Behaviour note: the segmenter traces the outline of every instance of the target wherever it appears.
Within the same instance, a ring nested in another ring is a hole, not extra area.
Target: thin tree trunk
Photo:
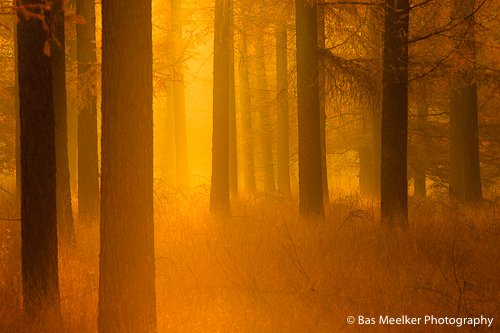
[[[299,166],[299,212],[302,217],[315,216],[324,216],[321,156],[320,104],[318,80],[317,5],[306,0],[296,0],[296,31],[297,59],[297,82],[298,104]]]
[[[210,210],[215,213],[220,213],[224,215],[230,215],[229,186],[229,68],[228,64],[230,59],[229,52],[229,46],[230,32],[228,16],[229,12],[229,0],[216,0],[215,7],[214,61],[213,100],[213,127],[212,150],[212,173],[210,203]]]
[[[175,62],[174,71],[173,94],[174,103],[175,131],[176,165],[177,185],[189,186],[188,156],[187,151],[187,136],[186,121],[185,98],[184,75],[184,58],[182,44],[182,13],[181,0],[171,0],[172,16],[172,32],[173,36],[178,42],[173,44],[178,46],[174,48],[174,56]]]
[[[27,18],[20,12],[17,27],[18,58],[21,134],[21,225],[21,247],[23,292],[23,310],[28,314],[36,317],[40,311],[53,307],[57,312],[60,307],[60,299],[58,269],[58,239],[57,232],[55,119],[51,59],[44,51],[47,35],[43,22],[50,22],[50,13],[42,9],[42,0],[23,1],[27,11],[32,11],[34,15],[42,15],[44,19]],[[29,4],[35,5],[34,9],[30,9]]]
[[[285,19],[279,19],[277,23],[276,40],[276,55],[277,77],[277,101],[278,105],[277,110],[277,154],[278,176],[278,190],[282,193],[288,196],[290,195],[290,179],[289,156],[289,120],[288,97],[288,83],[287,60],[287,31]]]
[[[383,94],[382,117],[381,195],[381,222],[388,227],[406,227],[408,223],[408,208],[407,203],[408,199],[407,186],[407,144],[408,122],[408,38],[409,16],[409,0],[385,0],[385,28],[383,62]]]
[[[243,163],[244,185],[245,192],[250,195],[256,194],[256,185],[254,161],[254,141],[252,125],[251,100],[249,74],[250,61],[248,53],[248,43],[246,34],[242,34],[240,48],[240,70],[239,68],[240,96],[241,118],[242,124],[243,146]]]
[[[63,0],[53,0],[51,4],[51,15],[54,32],[54,36],[51,40],[51,58],[53,77],[54,108],[55,112],[56,150],[57,172],[56,171],[57,197],[57,210],[59,234],[65,242],[75,242],[75,236],[72,209],[69,164],[68,165],[67,116],[66,79],[65,50],[65,33],[64,22],[65,14]]]
[[[78,106],[79,110],[78,115],[78,180],[79,222],[85,225],[89,225],[93,221],[98,221],[100,211],[99,196],[99,176],[98,153],[97,120],[97,109],[96,86],[93,77],[95,74],[92,68],[97,61],[96,57],[95,42],[95,4],[94,0],[77,0],[76,14],[82,16],[87,24],[77,24],[77,49],[79,97]]]
[[[98,333],[115,332],[156,332],[155,269],[154,241],[153,170],[153,74],[151,0],[122,0],[119,7],[113,1],[103,1],[102,7],[102,182],[100,240],[100,265],[98,319]]]

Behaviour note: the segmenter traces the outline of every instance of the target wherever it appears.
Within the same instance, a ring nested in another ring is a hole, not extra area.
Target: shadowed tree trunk
[[[58,250],[56,192],[56,151],[54,99],[52,81],[51,58],[43,51],[49,36],[40,17],[26,19],[25,15],[20,12],[17,27],[18,58],[21,134],[21,220],[21,244],[23,311],[35,317],[39,311],[53,307],[58,311],[60,302],[58,270]],[[42,10],[42,0],[22,1],[26,8],[35,15],[41,15],[47,23],[50,19],[50,13]],[[33,9],[28,9],[31,4],[37,6]]]
[[[259,33],[257,39],[257,59],[256,63],[257,85],[259,100],[260,135],[262,152],[261,150],[260,168],[264,177],[264,192],[271,192],[276,190],[274,175],[274,169],[272,152],[273,134],[271,124],[270,103],[269,92],[267,84],[267,77],[266,73],[264,35],[263,33]]]
[[[298,117],[299,155],[299,212],[301,216],[324,216],[321,157],[320,102],[318,80],[317,5],[306,0],[296,0],[296,26],[297,68]]]
[[[216,0],[215,7],[214,62],[213,97],[213,126],[212,149],[212,172],[210,202],[210,210],[225,215],[230,215],[229,186],[229,68],[228,64],[230,60],[229,51],[230,30],[228,17],[229,11],[229,0]]]
[[[320,105],[320,127],[321,149],[322,182],[324,201],[324,203],[329,203],[328,175],[327,170],[326,135],[326,101],[325,82],[326,70],[320,58],[319,63],[319,83]],[[324,4],[323,6],[324,0],[319,0],[319,6],[317,7],[318,31],[318,47],[322,50],[324,50],[326,46],[325,23],[325,19]]]
[[[229,52],[230,59],[229,64],[229,136],[229,178],[230,193],[233,197],[238,195],[237,159],[237,143],[236,116],[235,83],[234,58],[234,7],[233,0],[230,0],[230,6],[229,19],[230,29]]]
[[[450,200],[455,201],[463,201],[469,203],[474,203],[482,200],[482,194],[480,174],[478,131],[477,85],[475,81],[475,66],[476,56],[474,26],[474,1],[461,1],[455,0],[452,19],[461,21],[458,26],[457,39],[457,53],[463,58],[465,63],[453,77],[450,100],[450,157],[449,182]]]
[[[57,169],[56,176],[57,210],[59,234],[64,241],[69,242],[75,242],[75,236],[72,209],[69,166],[68,162],[67,117],[66,79],[65,48],[65,43],[64,12],[63,0],[53,0],[51,4],[51,15],[54,33],[51,43],[51,58],[53,77],[54,108],[55,112],[56,152]]]
[[[174,49],[174,70],[173,93],[175,125],[176,170],[177,180],[177,185],[189,186],[189,180],[188,159],[187,150],[187,135],[186,122],[185,99],[184,74],[184,51],[182,45],[182,13],[181,0],[171,0],[172,16],[172,33],[173,37],[176,41]]]
[[[381,171],[381,220],[383,225],[390,227],[406,227],[408,223],[407,188],[407,144],[408,122],[408,38],[409,16],[409,0],[385,0],[385,26],[383,60],[382,142]]]
[[[81,16],[86,22],[86,24],[77,24],[77,49],[79,98],[78,105],[78,180],[79,222],[88,225],[92,221],[98,221],[99,213],[99,176],[98,153],[97,120],[97,111],[96,86],[93,80],[94,72],[92,69],[96,63],[95,36],[95,4],[94,0],[77,0],[76,14]]]
[[[102,182],[100,241],[100,269],[98,315],[98,329],[100,333],[111,332],[156,332],[155,272],[153,206],[153,88],[151,0],[122,0],[119,7],[113,1],[103,1],[102,6]]]
[[[288,92],[287,53],[287,31],[285,19],[278,19],[276,31],[276,55],[277,77],[277,138],[277,155],[278,177],[278,190],[282,193],[288,196],[290,195],[290,179],[289,156],[289,125]]]
[[[244,187],[245,192],[250,195],[254,195],[256,192],[256,185],[254,161],[254,139],[252,125],[251,100],[249,74],[250,61],[248,53],[248,38],[245,32],[240,37],[240,66],[239,71],[240,93],[241,120],[242,124],[243,148],[243,165]]]

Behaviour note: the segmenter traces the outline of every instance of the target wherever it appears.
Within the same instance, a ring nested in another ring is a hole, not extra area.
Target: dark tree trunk
[[[173,36],[178,42],[173,44],[178,46],[174,48],[174,58],[176,62],[174,68],[173,96],[174,104],[175,130],[176,165],[177,185],[188,186],[189,182],[188,157],[187,152],[187,135],[186,122],[185,99],[184,74],[184,58],[182,44],[182,15],[181,0],[171,0],[172,16],[172,32]]]
[[[21,12],[17,27],[21,137],[21,221],[21,236],[22,240],[21,255],[22,259],[23,301],[23,308],[26,313],[36,316],[37,312],[52,307],[59,309],[60,299],[58,271],[58,250],[56,192],[56,162],[54,98],[52,84],[51,58],[43,51],[49,36],[40,17],[27,19]],[[43,1],[23,1],[29,11],[28,5],[35,5],[34,14],[43,16],[46,23],[50,20],[50,12],[40,11]]]
[[[469,203],[475,203],[482,200],[479,155],[478,129],[477,85],[475,81],[475,62],[476,56],[474,26],[474,1],[458,1],[454,3],[453,18],[462,22],[458,25],[457,40],[461,41],[456,47],[459,55],[466,59],[465,68],[461,68],[453,77],[450,102],[450,157],[449,182],[450,200],[455,201],[463,201]]]
[[[155,275],[153,208],[153,129],[152,40],[151,1],[123,0],[118,7],[113,1],[103,1],[102,6],[103,37],[102,52],[102,179],[99,300],[98,307],[98,329],[100,333],[111,332],[156,332]]]
[[[66,80],[67,88],[69,84],[73,93],[67,95],[68,103],[68,107],[67,111],[68,115],[68,120],[67,124],[68,130],[68,154],[70,178],[70,185],[72,190],[77,190],[77,168],[78,126],[78,112],[77,95],[74,93],[77,89],[76,77],[77,75],[77,51],[76,28],[75,23],[70,21],[65,21],[66,39],[66,44],[68,51],[66,55],[66,65],[67,71]],[[72,10],[73,15],[76,8],[76,0],[69,0],[66,5],[67,11],[66,17],[68,14],[68,10]]]
[[[243,148],[243,165],[244,187],[245,192],[250,195],[254,195],[256,192],[256,185],[254,159],[254,139],[252,125],[252,120],[250,86],[249,73],[250,61],[248,53],[248,36],[243,32],[240,39],[240,67],[239,71],[240,93],[241,119],[242,124]]]
[[[290,195],[290,179],[289,156],[289,120],[288,97],[287,52],[287,31],[285,19],[279,19],[277,23],[276,40],[276,55],[277,77],[277,138],[277,155],[278,177],[278,190],[282,193],[288,196]]]
[[[267,84],[267,78],[265,60],[266,62],[265,55],[264,34],[260,33],[257,39],[256,71],[257,77],[257,85],[259,100],[260,133],[261,145],[261,152],[260,169],[261,169],[264,181],[264,192],[271,192],[276,190],[274,175],[273,155],[272,153],[273,133],[271,124],[270,103],[269,92]]]
[[[299,159],[299,212],[301,216],[324,216],[321,157],[320,102],[318,80],[318,54],[317,31],[317,5],[306,0],[296,0],[296,20],[297,70],[298,113]]]
[[[385,28],[383,58],[383,83],[382,128],[381,183],[381,222],[388,227],[406,227],[408,223],[407,190],[407,144],[408,122],[408,37],[409,15],[409,0],[385,0]]]
[[[63,4],[63,0],[53,0],[51,4],[51,12],[54,34],[51,40],[51,58],[53,77],[54,108],[55,112],[56,152],[57,170],[56,174],[57,194],[57,210],[59,234],[65,242],[75,242],[75,236],[72,209],[69,166],[68,161],[67,118],[66,78],[65,74],[66,70],[65,57],[65,32],[64,23],[65,13]]]
[[[238,195],[237,159],[237,140],[236,117],[235,83],[234,58],[234,0],[230,0],[230,6],[229,19],[230,29],[229,52],[230,59],[229,64],[229,136],[229,178],[230,194],[235,197]]]
[[[77,24],[77,48],[78,70],[78,82],[80,94],[78,106],[79,110],[78,119],[78,180],[79,222],[87,225],[94,221],[98,221],[99,215],[99,176],[98,153],[97,122],[97,110],[96,87],[93,77],[95,74],[93,67],[97,61],[96,59],[95,40],[95,0],[77,0],[76,14],[82,16],[87,24]]]
[[[324,203],[329,203],[328,174],[327,170],[326,135],[326,99],[325,82],[326,70],[320,58],[319,63],[319,83],[320,105],[320,126],[321,148],[322,185],[323,189]],[[317,7],[318,31],[318,47],[322,50],[324,50],[326,46],[325,21],[324,0],[319,0],[319,6]]]
[[[210,203],[210,211],[230,215],[229,186],[229,68],[228,64],[230,59],[229,52],[229,48],[230,30],[228,17],[229,11],[229,0],[216,0],[215,7],[214,61],[213,100],[213,127],[212,150],[212,173]]]

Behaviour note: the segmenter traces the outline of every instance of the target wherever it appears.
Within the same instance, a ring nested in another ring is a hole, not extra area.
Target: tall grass
[[[495,205],[478,209],[455,208],[443,203],[416,201],[410,203],[410,228],[406,231],[388,231],[379,227],[377,203],[353,197],[339,198],[326,208],[326,221],[299,221],[297,202],[276,196],[263,196],[255,198],[239,198],[233,201],[231,218],[220,218],[208,214],[209,189],[202,187],[187,191],[157,184],[155,191],[155,235],[158,332],[374,332],[392,330],[410,332],[457,331],[455,325],[434,325],[396,326],[347,324],[347,316],[376,318],[380,316],[439,317],[468,317],[483,316],[496,318],[490,328],[464,326],[461,331],[497,331],[500,327],[497,322],[500,286],[499,262],[500,246],[499,208]],[[19,222],[3,221],[0,230],[2,245],[0,275],[0,330],[7,332],[93,332],[97,331],[98,263],[98,226],[90,230],[77,226],[77,247],[60,246],[60,272],[63,324],[24,324],[21,314]]]

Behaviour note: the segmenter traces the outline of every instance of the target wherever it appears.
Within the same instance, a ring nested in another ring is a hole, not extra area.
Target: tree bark
[[[297,68],[298,117],[299,155],[299,212],[302,217],[317,216],[324,216],[321,157],[320,102],[318,80],[317,5],[306,0],[296,0],[296,26]]]
[[[100,333],[111,332],[156,332],[155,275],[153,200],[153,128],[152,43],[151,1],[122,0],[119,7],[113,1],[102,1],[102,29],[103,33],[102,56],[102,177],[99,299],[98,308],[98,329]]]
[[[58,310],[60,306],[60,299],[58,269],[58,242],[57,231],[55,119],[51,59],[45,52],[49,35],[44,26],[44,22],[50,22],[50,13],[42,9],[42,0],[23,1],[26,10],[42,17],[28,18],[20,11],[17,26],[18,58],[19,90],[20,102],[21,154],[21,234],[22,243],[21,247],[23,292],[23,308],[26,313],[36,317],[39,312],[52,307]],[[37,7],[27,7],[33,4]]]
[[[382,113],[382,133],[381,180],[381,218],[382,224],[388,227],[404,227],[408,226],[407,159],[408,107],[408,38],[409,16],[409,0],[385,0],[385,28],[383,58],[383,90]]]
[[[98,152],[97,121],[97,110],[96,85],[93,77],[95,73],[93,69],[97,61],[96,57],[95,42],[95,0],[77,0],[76,14],[82,16],[86,23],[84,24],[77,24],[77,41],[78,83],[80,95],[78,103],[78,179],[79,221],[81,224],[88,225],[93,221],[98,221],[100,212],[99,195],[99,175]]]
[[[75,242],[75,237],[72,208],[68,154],[67,123],[67,107],[66,86],[65,41],[65,33],[64,22],[65,14],[63,0],[53,0],[51,4],[51,15],[54,34],[51,40],[51,58],[53,78],[53,85],[55,118],[56,144],[56,155],[57,169],[56,176],[57,210],[59,234],[65,242]]]
[[[212,149],[212,172],[210,202],[210,208],[211,212],[218,213],[225,215],[230,215],[229,187],[229,68],[228,64],[230,59],[229,52],[229,46],[230,32],[228,16],[229,12],[229,0],[216,0],[215,7],[214,61],[213,100],[213,126]]]
[[[288,96],[288,83],[287,60],[287,32],[285,19],[278,19],[276,31],[276,55],[277,77],[277,101],[278,105],[277,110],[277,154],[278,176],[278,190],[282,193],[288,196],[290,195],[290,179],[289,156],[289,119]]]

